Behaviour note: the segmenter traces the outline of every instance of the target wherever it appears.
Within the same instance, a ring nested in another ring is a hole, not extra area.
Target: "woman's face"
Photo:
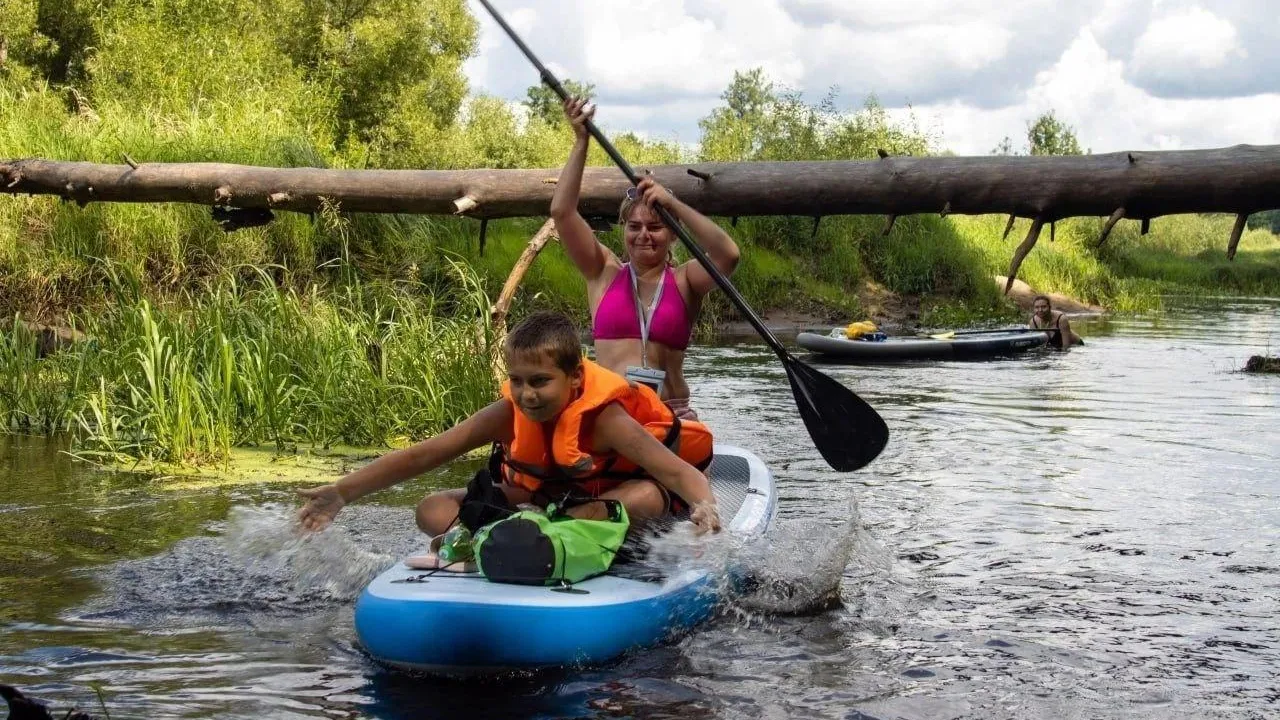
[[[667,263],[670,248],[675,238],[672,232],[662,221],[657,213],[642,203],[637,203],[631,210],[624,228],[624,242],[628,257],[634,264],[645,267],[653,267]]]

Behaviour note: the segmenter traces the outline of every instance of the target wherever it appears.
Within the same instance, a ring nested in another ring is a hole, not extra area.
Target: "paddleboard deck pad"
[[[394,667],[448,674],[479,674],[554,666],[598,664],[613,660],[629,650],[654,645],[684,632],[712,616],[729,584],[715,582],[707,570],[689,569],[663,574],[647,564],[618,564],[607,573],[564,588],[492,583],[477,573],[414,570],[400,562],[374,579],[363,592],[355,607],[355,626],[360,643],[376,660]],[[709,473],[725,532],[744,538],[760,535],[771,525],[778,503],[772,474],[758,457],[743,448],[717,444]]]

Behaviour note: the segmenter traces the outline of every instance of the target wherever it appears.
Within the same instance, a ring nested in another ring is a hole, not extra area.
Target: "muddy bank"
[[[897,334],[915,332],[921,314],[923,297],[918,295],[904,295],[891,291],[873,280],[863,279],[858,290],[859,302],[863,310],[859,317],[850,317],[838,311],[775,310],[764,313],[762,317],[767,327],[784,341],[794,338],[796,333],[808,330],[827,331],[836,326],[843,326],[856,320],[870,320],[886,332]],[[716,325],[714,339],[723,341],[756,338],[757,334],[750,324],[741,319]]]

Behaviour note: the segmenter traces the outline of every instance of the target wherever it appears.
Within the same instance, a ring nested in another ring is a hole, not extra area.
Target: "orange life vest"
[[[536,493],[547,482],[568,482],[594,496],[604,492],[626,480],[651,476],[632,462],[614,453],[597,453],[591,449],[591,432],[596,414],[610,403],[618,402],[627,413],[674,453],[699,469],[705,469],[711,461],[713,440],[708,427],[696,421],[680,421],[652,389],[642,384],[635,384],[589,360],[583,359],[584,375],[580,396],[569,402],[554,422],[553,428],[528,418],[514,406],[514,438],[504,449],[503,481]],[[502,395],[515,406],[508,381],[502,384]]]

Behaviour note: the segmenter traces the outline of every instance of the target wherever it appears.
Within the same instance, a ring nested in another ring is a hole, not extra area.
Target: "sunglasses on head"
[[[635,186],[627,187],[626,198],[631,201],[635,201],[639,199],[639,194],[638,190]]]

